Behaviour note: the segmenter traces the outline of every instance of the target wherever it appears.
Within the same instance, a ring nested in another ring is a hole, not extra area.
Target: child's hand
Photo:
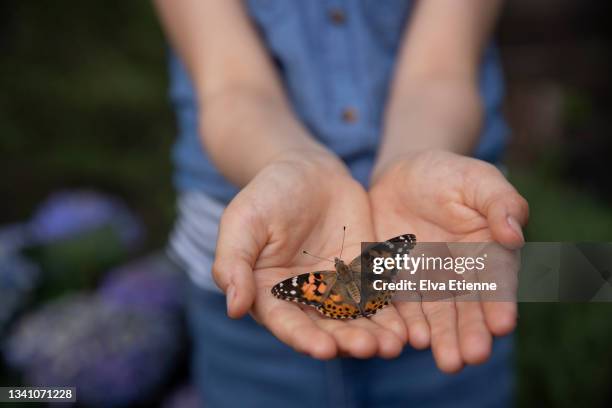
[[[494,166],[481,161],[446,152],[428,151],[407,155],[398,159],[377,175],[370,192],[370,199],[377,239],[381,240],[407,232],[415,233],[420,242],[482,242],[495,241],[509,248],[517,248],[523,244],[521,226],[526,224],[528,216],[528,204]],[[440,369],[446,372],[455,372],[465,364],[477,364],[486,360],[491,352],[492,335],[506,335],[514,328],[516,320],[516,304],[508,302],[395,302],[395,306],[406,322],[409,341],[414,347],[423,348],[431,344],[434,356]]]
[[[399,355],[405,343],[407,329],[394,307],[385,308],[372,319],[359,319],[346,322],[324,318],[312,308],[305,310],[296,304],[274,298],[270,292],[272,286],[283,279],[302,273],[324,270],[334,270],[334,265],[303,254],[304,248],[320,256],[331,257],[338,256],[342,237],[342,225],[349,225],[343,258],[349,259],[359,254],[361,241],[374,239],[370,208],[366,193],[337,159],[318,152],[296,152],[279,157],[261,171],[232,201],[222,217],[213,273],[217,284],[227,294],[228,314],[233,318],[239,317],[250,311],[256,320],[265,326],[279,339],[297,350],[318,358],[331,358],[339,354],[364,358],[377,355],[389,358]]]

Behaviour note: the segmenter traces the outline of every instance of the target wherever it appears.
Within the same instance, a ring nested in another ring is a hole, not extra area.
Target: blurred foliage
[[[27,219],[38,203],[52,191],[65,187],[88,186],[119,195],[143,218],[149,230],[149,247],[163,246],[173,218],[173,196],[169,155],[174,129],[172,114],[166,101],[165,44],[149,1],[89,1],[65,0],[60,3],[25,0],[1,0],[0,5],[0,165],[1,223]],[[612,320],[608,318],[612,308],[609,304],[521,304],[517,339],[519,406],[570,406],[577,405],[608,406],[612,404]],[[512,179],[531,204],[532,217],[526,236],[532,241],[559,240],[612,240],[612,215],[608,206],[566,184],[560,174],[565,159],[562,153],[552,151],[530,168],[510,165]],[[579,93],[567,103],[567,123],[582,122],[591,112],[590,97]]]
[[[612,405],[612,392],[609,385],[612,380],[612,321],[609,317],[612,312],[612,305],[605,303],[582,304],[574,303],[549,304],[524,303],[519,306],[520,317],[517,332],[517,357],[519,396],[519,406],[599,406],[603,407]],[[511,178],[516,187],[530,202],[531,215],[525,238],[531,241],[612,241],[612,213],[609,206],[563,183],[554,177],[554,159],[546,160],[530,169],[513,169]]]
[[[0,215],[0,222],[21,220],[28,217],[36,203],[41,201],[48,193],[61,187],[90,186],[120,195],[143,217],[152,234],[151,245],[161,245],[172,219],[173,207],[169,153],[174,131],[172,115],[166,102],[165,44],[150,3],[141,1],[110,1],[84,2],[68,0],[61,3],[13,0],[0,2],[0,90],[0,149],[2,153],[0,189],[4,198]]]

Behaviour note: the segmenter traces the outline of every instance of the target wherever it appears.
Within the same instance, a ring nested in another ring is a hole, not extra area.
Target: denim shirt
[[[314,136],[345,161],[355,178],[366,187],[380,140],[383,112],[402,34],[411,11],[412,1],[405,0],[246,0],[245,4],[262,40],[274,61],[293,108],[299,118]],[[239,191],[217,171],[203,149],[198,136],[198,106],[192,83],[180,59],[171,50],[170,54],[171,98],[176,111],[178,126],[178,139],[174,147],[175,185],[180,192],[198,190],[226,204]],[[474,156],[492,162],[498,161],[504,149],[508,131],[500,110],[503,97],[503,80],[496,50],[492,45],[484,52],[480,75],[480,89],[486,110],[485,121]]]

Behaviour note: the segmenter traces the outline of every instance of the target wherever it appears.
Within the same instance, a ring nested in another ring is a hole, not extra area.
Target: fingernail
[[[524,241],[524,237],[521,226],[513,216],[508,216],[507,218],[507,222],[510,227],[516,232],[518,236],[520,236],[523,241]]]
[[[226,296],[227,310],[229,314],[231,306],[232,305],[235,294],[235,288],[233,285],[229,285],[227,290],[226,292]]]

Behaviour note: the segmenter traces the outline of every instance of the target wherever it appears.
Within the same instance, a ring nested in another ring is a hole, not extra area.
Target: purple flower
[[[6,361],[14,368],[20,370],[29,384],[52,386],[77,386],[79,402],[86,406],[117,407],[146,402],[165,381],[175,368],[183,345],[183,332],[179,321],[170,318],[168,314],[151,312],[140,309],[125,308],[106,302],[97,296],[77,295],[64,298],[49,304],[21,320],[13,333],[9,338],[4,352]]]
[[[3,333],[3,330],[14,316],[27,302],[38,282],[40,274],[38,267],[27,259],[17,254],[0,254],[0,337]]]
[[[63,191],[52,194],[38,209],[29,224],[29,228],[35,242],[44,243],[70,238],[82,233],[110,225],[117,233],[124,245],[131,247],[136,245],[143,239],[143,229],[141,223],[127,208],[124,203],[117,199],[94,191],[78,190],[76,191]]]
[[[111,271],[99,290],[100,296],[109,302],[128,307],[134,307],[151,310],[157,310],[175,313],[182,312],[186,286],[186,276],[163,254],[156,254],[135,261]]]

